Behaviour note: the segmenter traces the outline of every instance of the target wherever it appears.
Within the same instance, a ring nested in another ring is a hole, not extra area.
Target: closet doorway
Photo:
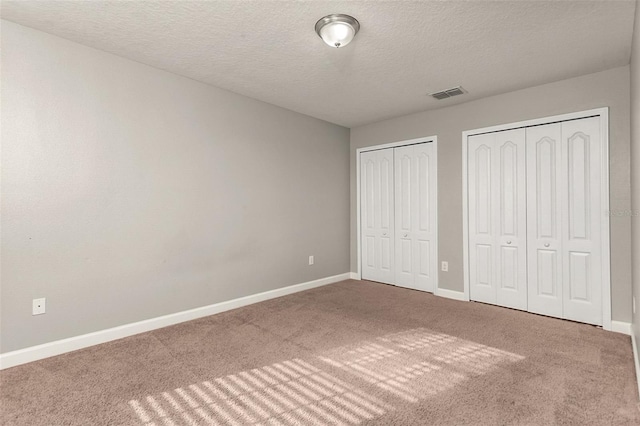
[[[609,233],[608,132],[608,108],[582,112],[463,132],[463,172],[465,291],[470,300],[478,301],[611,328]]]
[[[360,278],[433,293],[437,290],[438,272],[437,218],[437,137],[430,137],[364,148],[357,150],[357,177],[358,267]]]

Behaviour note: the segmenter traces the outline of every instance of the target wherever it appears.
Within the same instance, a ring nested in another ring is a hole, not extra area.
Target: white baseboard
[[[631,331],[632,349],[634,357],[635,370],[636,376],[636,380],[638,388],[638,393],[640,398],[640,355],[638,352],[638,347],[635,335],[635,330],[632,324],[631,326]]]
[[[616,332],[628,335],[632,335],[631,328],[631,323],[619,321],[612,320],[611,323],[611,329],[610,331]]]
[[[227,301],[141,321],[48,343],[0,354],[0,370],[53,356],[149,331],[215,314],[271,299],[349,279],[351,273],[345,273],[316,280],[264,292]]]
[[[437,296],[448,298],[461,301],[468,301],[468,300],[465,296],[464,292],[455,291],[441,288],[436,288],[435,293],[433,293]]]
[[[358,273],[354,272],[350,272],[349,275],[350,273],[350,279],[355,280],[360,280],[360,277]]]

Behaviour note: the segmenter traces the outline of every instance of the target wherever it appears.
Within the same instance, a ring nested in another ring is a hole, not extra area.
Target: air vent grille
[[[461,88],[460,86],[429,94],[433,97],[436,99],[440,100],[459,95],[466,93],[462,87]]]
[[[439,100],[449,98],[450,96],[450,95],[443,91],[439,92],[438,92],[431,94],[431,96]]]

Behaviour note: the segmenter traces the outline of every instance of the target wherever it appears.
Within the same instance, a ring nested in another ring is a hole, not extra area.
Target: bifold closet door
[[[597,325],[602,325],[602,284],[601,221],[603,217],[601,194],[602,167],[600,117],[593,117],[540,126],[527,128],[528,194],[528,227],[529,311]]]
[[[434,291],[437,271],[436,222],[436,158],[432,142],[394,148],[395,200],[395,285],[430,292]]]
[[[527,168],[528,172],[527,191],[528,204],[527,237],[528,269],[528,310],[535,313],[563,318],[562,267],[562,184],[563,176],[561,140],[561,123],[526,128],[527,136]]]
[[[362,263],[362,278],[394,285],[394,197],[393,148],[360,153],[361,179],[361,241]]]
[[[563,249],[564,253],[563,264],[563,304],[564,318],[599,325],[603,324],[602,299],[602,246],[601,223],[604,217],[601,198],[601,181],[602,167],[600,121],[599,116],[586,119],[562,122],[562,140],[563,162],[567,167],[563,191],[563,222],[566,226],[566,230],[563,234]]]
[[[468,160],[469,264],[470,296],[472,300],[525,310],[527,309],[526,225],[526,188],[525,129],[514,130],[475,135],[468,138]]]

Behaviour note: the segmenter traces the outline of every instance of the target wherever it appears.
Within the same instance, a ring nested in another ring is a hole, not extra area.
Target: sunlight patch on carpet
[[[144,399],[128,401],[141,422],[147,426],[208,425],[232,425],[237,426],[249,424],[280,425],[303,424],[330,424],[343,425],[356,424],[382,415],[391,408],[382,401],[300,359],[292,359],[260,368],[246,371],[187,386]]]
[[[186,386],[140,399],[129,401],[129,405],[144,426],[215,425],[356,425],[381,416],[403,403],[414,403],[452,388],[463,381],[490,372],[503,364],[523,360],[522,356],[422,328],[418,328],[330,350],[310,360],[292,359]]]
[[[490,372],[504,363],[510,363],[522,360],[523,356],[440,333],[436,333],[423,328],[418,328],[377,338],[373,340],[335,349],[318,358],[323,361],[378,387],[403,400],[414,403],[429,396],[448,390],[464,380]]]

